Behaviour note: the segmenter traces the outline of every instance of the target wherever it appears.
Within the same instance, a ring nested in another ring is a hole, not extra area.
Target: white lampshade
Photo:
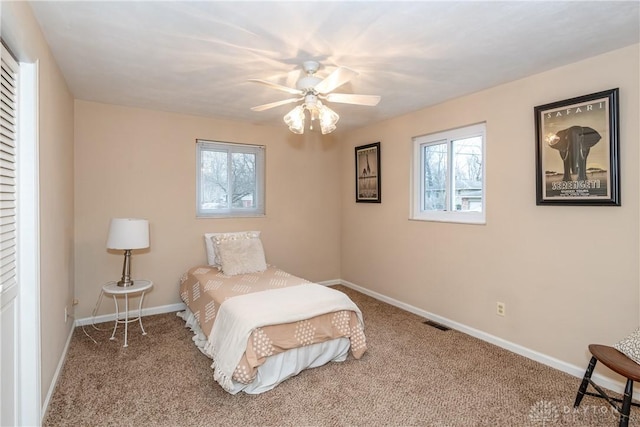
[[[284,116],[284,122],[288,125],[291,132],[298,134],[304,133],[305,121],[305,110],[309,110],[310,120],[310,129],[313,129],[313,121],[319,120],[322,134],[326,134],[330,133],[336,129],[336,124],[340,118],[338,114],[320,102],[316,96],[312,94],[305,95],[305,103],[294,108]]]
[[[133,249],[140,249],[149,247],[149,225],[148,220],[144,219],[128,218],[114,218],[111,220],[107,244],[107,248],[112,249],[128,250]]]
[[[289,130],[294,133],[298,134],[302,134],[304,131],[305,121],[304,106],[297,106],[284,116],[284,122],[289,126]]]
[[[321,127],[321,133],[326,134],[330,133],[337,128],[335,126],[339,119],[339,115],[329,108],[324,105],[320,104],[318,108],[319,114],[319,119]]]

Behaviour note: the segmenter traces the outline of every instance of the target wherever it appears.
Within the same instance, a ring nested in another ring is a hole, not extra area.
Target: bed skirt
[[[342,337],[320,343],[313,344],[288,350],[269,357],[258,369],[256,379],[248,385],[232,380],[231,394],[236,394],[241,391],[250,394],[259,394],[271,390],[281,382],[300,373],[302,370],[321,366],[329,362],[341,362],[346,360],[350,346],[350,339]],[[176,314],[185,321],[185,327],[189,327],[194,334],[193,341],[203,354],[212,359],[214,355],[208,354],[206,349],[208,340],[206,336],[202,331],[193,313],[188,309]]]

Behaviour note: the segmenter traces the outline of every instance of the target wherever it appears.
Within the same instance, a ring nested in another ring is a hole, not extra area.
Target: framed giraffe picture
[[[363,203],[381,203],[381,184],[380,161],[380,142],[355,147],[356,192],[356,202]]]

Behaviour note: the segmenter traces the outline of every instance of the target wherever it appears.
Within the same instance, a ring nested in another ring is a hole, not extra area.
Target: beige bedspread
[[[251,383],[255,377],[259,366],[264,363],[267,357],[294,348],[321,342],[336,338],[345,337],[350,338],[352,355],[356,358],[360,358],[366,350],[366,340],[361,319],[355,311],[341,310],[323,314],[306,319],[282,324],[266,325],[257,328],[250,334],[245,351],[233,374],[233,380],[247,384]],[[204,334],[209,338],[220,307],[227,299],[252,293],[311,283],[269,265],[265,272],[232,276],[226,276],[216,268],[205,266],[198,266],[190,269],[181,279],[180,294],[182,299],[197,319]]]

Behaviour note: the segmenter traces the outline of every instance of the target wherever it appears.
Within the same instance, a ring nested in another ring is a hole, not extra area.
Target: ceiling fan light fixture
[[[289,127],[290,131],[296,134],[304,134],[305,119],[304,106],[300,105],[294,108],[288,113],[284,117],[284,121]]]
[[[317,95],[311,92],[310,92],[305,95],[304,100],[304,107],[309,110],[313,110],[316,106],[318,104],[320,104],[320,102]]]
[[[330,133],[336,129],[336,124],[339,119],[339,115],[334,111],[319,102],[318,103],[318,112],[321,130],[321,134],[326,134]]]
[[[319,121],[322,134],[327,134],[333,132],[340,117],[337,113],[322,104],[319,99],[334,102],[357,105],[374,106],[379,103],[381,97],[374,95],[368,95],[333,93],[335,89],[345,84],[359,73],[343,66],[337,68],[324,78],[317,77],[315,74],[321,66],[317,61],[305,61],[303,65],[304,75],[296,82],[296,89],[264,80],[252,79],[249,80],[291,94],[301,96],[297,98],[291,98],[250,108],[255,111],[260,111],[303,100],[303,104],[296,107],[283,117],[291,132],[298,134],[303,134],[305,125],[305,111],[309,110],[309,129],[313,130],[314,121]]]

